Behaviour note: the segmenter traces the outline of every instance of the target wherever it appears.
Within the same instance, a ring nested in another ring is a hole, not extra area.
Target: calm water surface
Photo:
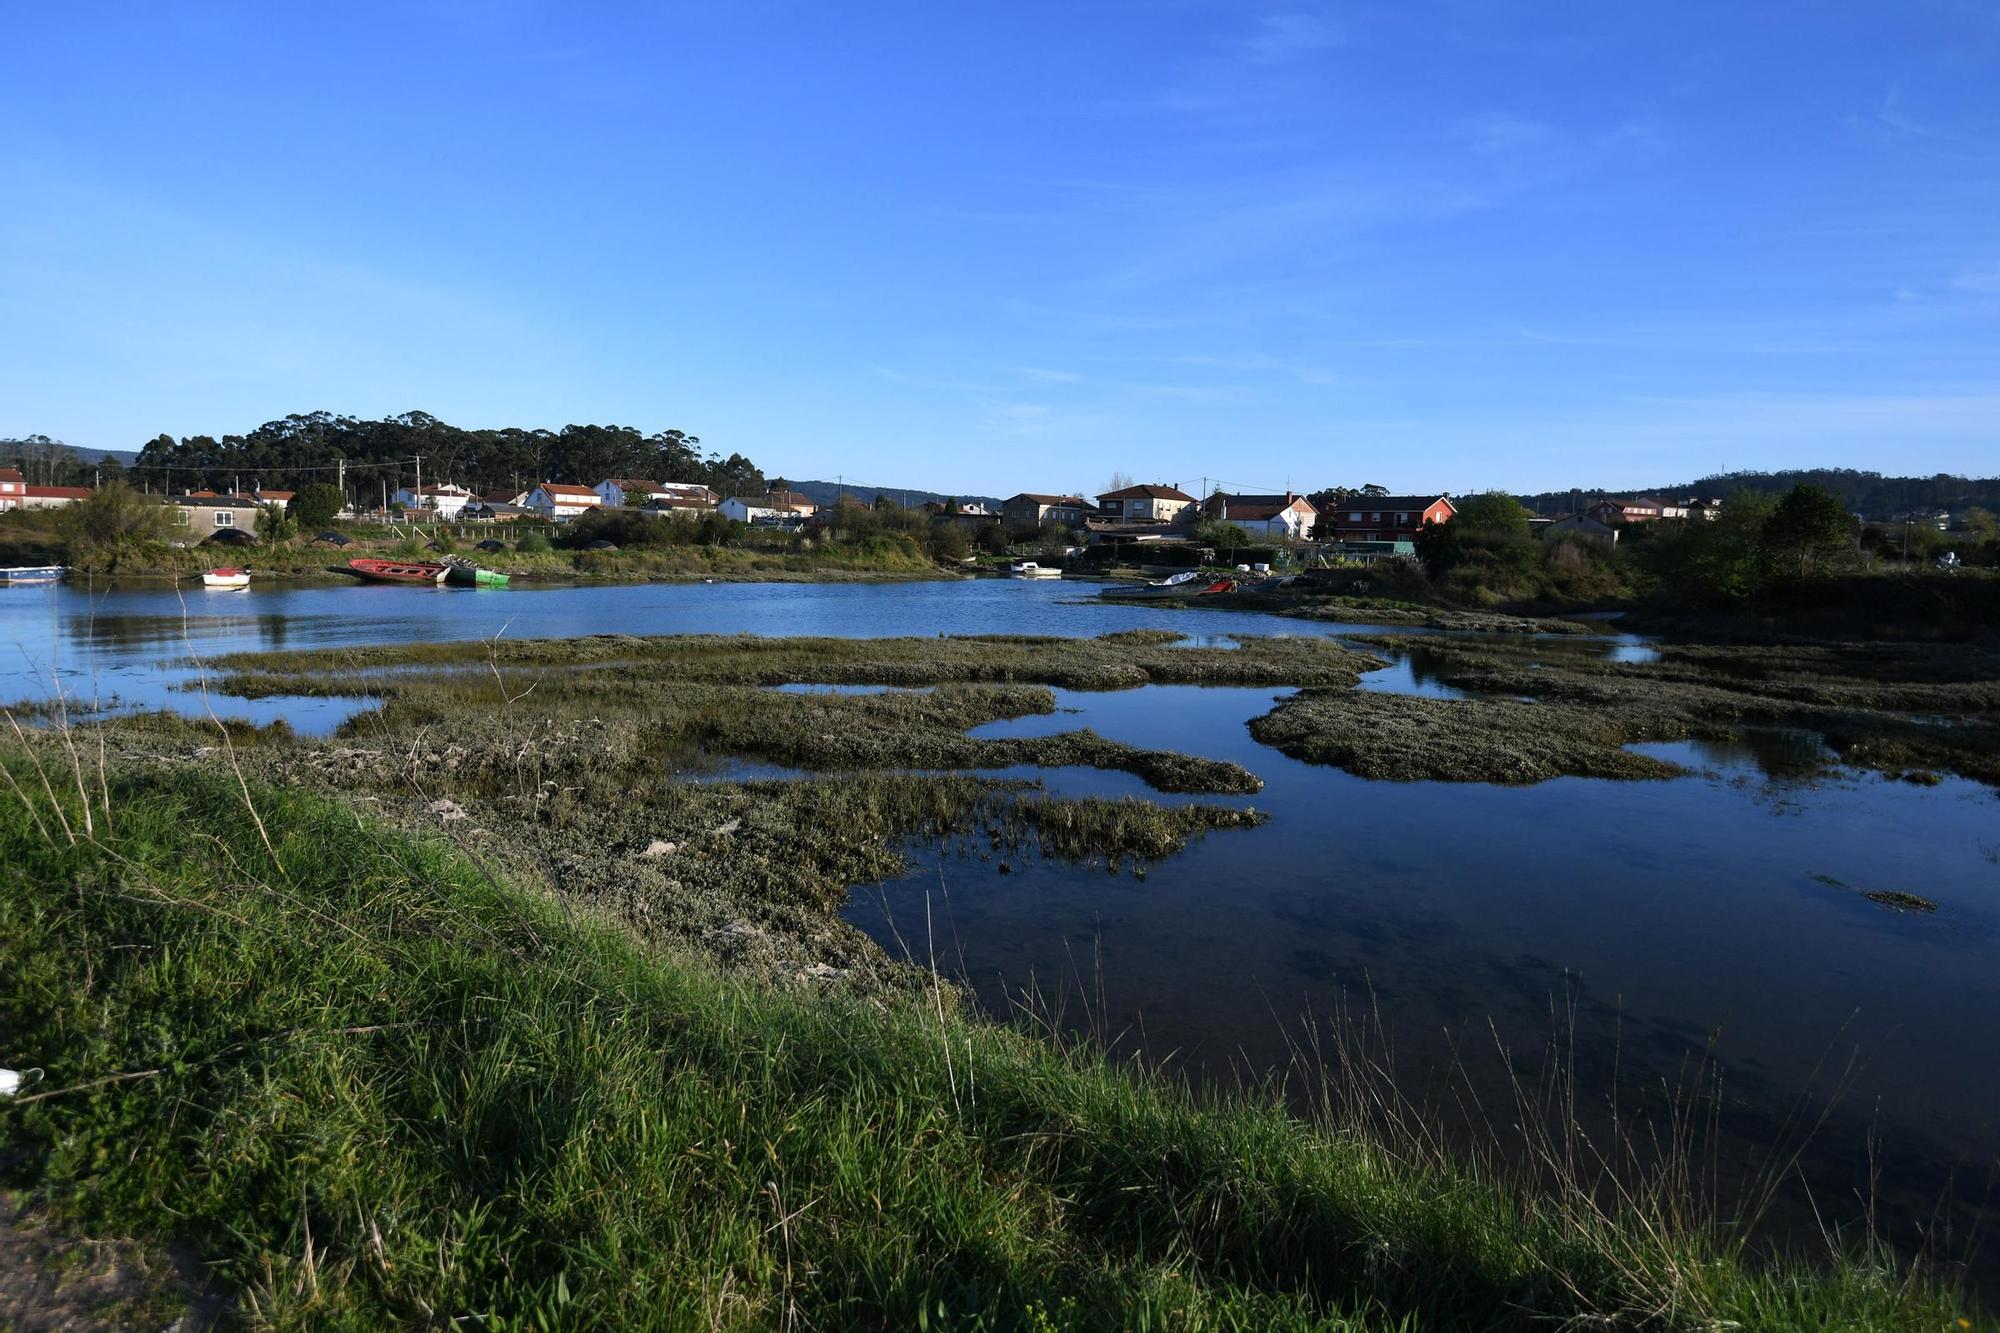
[[[1156,686],[1109,695],[1059,691],[1058,713],[994,723],[975,735],[1025,735],[1087,726],[1116,739],[1237,761],[1266,779],[1262,794],[1232,800],[1268,812],[1267,826],[1213,835],[1137,878],[1016,857],[1010,865],[921,851],[907,876],[855,891],[848,917],[891,948],[935,956],[999,1013],[1028,991],[1063,1005],[1064,1019],[1213,1079],[1285,1067],[1316,1013],[1370,1005],[1417,1095],[1458,1078],[1505,1119],[1507,1061],[1532,1077],[1551,1033],[1564,1030],[1585,1095],[1601,1099],[1614,1084],[1639,1100],[1710,1047],[1724,1070],[1726,1160],[1753,1161],[1780,1136],[1783,1121],[1838,1089],[1836,1113],[1807,1146],[1803,1167],[1827,1213],[1852,1217],[1867,1186],[1866,1131],[1875,1126],[1886,1215],[1923,1218],[1950,1184],[1954,1227],[1992,1211],[2000,1141],[2000,807],[1991,790],[1952,779],[1929,789],[1827,767],[1816,736],[1773,731],[1740,743],[1641,746],[1696,770],[1679,781],[1630,783],[1565,778],[1531,787],[1371,782],[1289,759],[1252,741],[1244,725],[1285,691]],[[1213,640],[1230,633],[1335,634],[1355,629],[1258,615],[1095,604],[1092,588],[1032,580],[850,585],[667,585],[491,590],[343,587],[176,593],[156,587],[0,589],[0,698],[48,697],[51,682],[129,705],[199,707],[199,697],[172,688],[222,652],[473,637],[695,632],[859,636],[960,633],[1090,634],[1162,626]],[[349,701],[216,700],[218,711],[322,730],[339,721]],[[1069,769],[1037,774],[1062,793],[1157,796],[1128,775]],[[1364,687],[1451,696],[1417,652],[1366,678]],[[1894,913],[1861,896],[1880,889],[1915,891],[1939,904],[1934,914]],[[1644,661],[1648,648],[1630,637],[1607,644],[1548,640],[1548,652],[1605,652]]]

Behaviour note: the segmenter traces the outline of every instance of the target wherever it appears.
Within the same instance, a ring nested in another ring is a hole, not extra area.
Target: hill
[[[1970,478],[1943,473],[1930,476],[1888,476],[1872,471],[1815,468],[1766,472],[1746,471],[1707,475],[1692,481],[1623,490],[1574,489],[1516,496],[1532,510],[1546,514],[1572,513],[1602,498],[1651,495],[1721,497],[1744,490],[1779,494],[1802,482],[1820,486],[1839,496],[1851,511],[1873,518],[1915,510],[1947,510],[1955,513],[1976,506],[2000,510],[2000,477]]]
[[[917,489],[870,485],[858,482],[813,480],[788,482],[790,489],[807,496],[817,504],[830,505],[840,494],[855,497],[870,504],[879,496],[886,497],[902,507],[909,508],[936,501],[954,499],[962,504],[983,503],[997,512],[1001,501],[995,497],[962,493],[942,493]]]

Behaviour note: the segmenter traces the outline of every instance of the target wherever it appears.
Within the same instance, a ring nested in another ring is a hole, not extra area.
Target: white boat
[[[0,567],[0,586],[47,584],[61,581],[66,571],[66,566],[42,566],[38,567]]]
[[[1233,585],[1230,580],[1217,578],[1197,570],[1189,570],[1156,582],[1109,587],[1102,590],[1101,596],[1122,599],[1162,599],[1183,598],[1226,590]]]
[[[1043,567],[1032,561],[1024,561],[1011,564],[1009,570],[1011,576],[1022,578],[1049,578],[1060,579],[1063,573],[1059,568]]]
[[[216,589],[240,589],[247,588],[251,576],[247,569],[230,567],[221,567],[205,571],[202,576],[204,587]]]

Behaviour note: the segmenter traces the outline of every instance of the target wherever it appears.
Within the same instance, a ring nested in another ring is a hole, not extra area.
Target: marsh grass
[[[190,1242],[255,1323],[336,1328],[465,1321],[492,1327],[1482,1328],[1592,1326],[1950,1329],[1974,1317],[1929,1277],[1866,1248],[1751,1265],[1736,1243],[1632,1192],[1607,1209],[1585,1194],[1527,1190],[1370,1130],[1365,1119],[1303,1124],[1270,1100],[1195,1096],[1094,1052],[979,1023],[926,996],[864,999],[746,984],[697,962],[638,949],[622,929],[513,886],[437,840],[412,838],[307,791],[253,785],[261,838],[228,775],[113,771],[101,793],[99,834],[65,840],[89,800],[10,746],[0,824],[0,999],[11,1043],[49,1070],[46,1090],[0,1107],[0,1172],[80,1229]]]
[[[1961,645],[1668,645],[1655,663],[1620,662],[1585,654],[1547,652],[1530,640],[1510,644],[1432,636],[1362,637],[1364,644],[1423,653],[1429,675],[1478,697],[1464,701],[1415,700],[1387,695],[1312,690],[1253,723],[1253,733],[1297,756],[1332,763],[1372,776],[1484,781],[1536,781],[1559,774],[1622,777],[1672,776],[1679,767],[1618,750],[1632,742],[1689,739],[1735,740],[1746,727],[1789,727],[1817,732],[1846,763],[1893,774],[1941,769],[2000,785],[2000,654]]]

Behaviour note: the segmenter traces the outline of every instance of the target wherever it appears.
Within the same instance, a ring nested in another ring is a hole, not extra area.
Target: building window
[[[1363,514],[1360,512],[1350,512],[1349,517],[1350,522],[1358,523],[1363,521]]]
[[[235,514],[228,510],[219,510],[213,514],[213,523],[216,528],[235,527]]]
[[[191,522],[190,510],[178,507],[174,511],[174,522],[180,526],[190,526]]]
[[[1398,512],[1396,516],[1396,521],[1399,526],[1407,525],[1409,521],[1409,514],[1406,512]]]

